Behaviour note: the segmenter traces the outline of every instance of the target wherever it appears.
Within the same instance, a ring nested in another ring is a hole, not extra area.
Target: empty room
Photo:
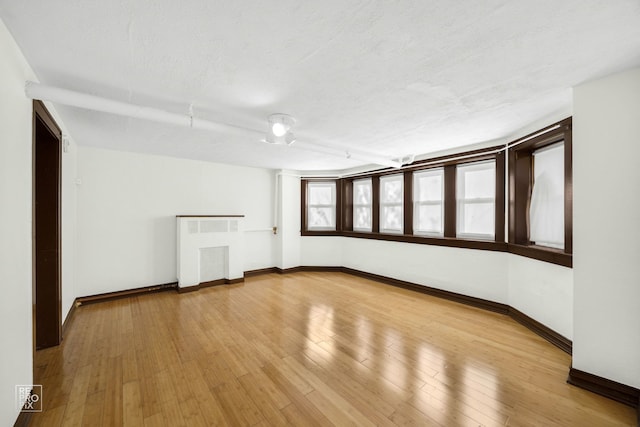
[[[39,426],[380,425],[461,426],[637,426],[640,414],[640,129],[640,3],[636,0],[397,1],[249,2],[193,1],[0,1],[0,426]]]

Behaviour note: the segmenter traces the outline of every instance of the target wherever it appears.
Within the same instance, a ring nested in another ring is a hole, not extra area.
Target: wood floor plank
[[[92,365],[85,365],[75,374],[72,389],[67,403],[63,420],[63,425],[80,425],[82,420],[85,407],[85,403],[88,397],[90,376],[92,371]]]
[[[283,275],[271,274],[249,278],[242,284],[214,287],[187,294],[164,292],[77,307],[74,318],[60,347],[35,352],[35,382],[44,385],[44,412],[34,414],[32,426],[131,426],[290,425],[319,426],[338,425],[497,426],[636,425],[635,409],[566,384],[571,358],[509,317],[341,273],[301,273]]]
[[[268,391],[269,387],[264,383],[264,380],[253,373],[249,373],[239,378],[238,379],[246,394],[253,402],[259,410],[263,418],[271,425],[287,425],[287,420],[281,412],[282,407],[277,401],[277,396]]]
[[[105,393],[104,391],[98,391],[88,395],[85,403],[83,412],[82,425],[91,425],[95,423],[99,423],[102,418],[105,409],[104,405]]]
[[[33,417],[30,427],[58,427],[62,425],[64,415],[66,406],[56,406],[58,407],[53,407],[47,410],[38,416]]]
[[[138,381],[132,381],[124,384],[122,393],[123,399],[123,426],[138,426],[143,424],[143,418],[142,401],[140,385]]]
[[[193,360],[184,365],[184,377],[188,384],[192,396],[198,403],[200,413],[208,425],[226,425],[225,416],[223,409],[211,390],[204,377],[198,363]]]
[[[224,411],[225,418],[230,418],[230,425],[253,425],[263,421],[265,418],[255,404],[246,393],[238,381],[233,381],[221,385],[215,388],[213,392]]]
[[[123,423],[123,379],[122,356],[108,358],[107,369],[109,376],[104,393],[104,410],[102,414],[102,426],[121,426]]]
[[[283,360],[300,375],[305,377],[310,383],[314,387],[314,391],[308,394],[307,398],[313,402],[331,421],[349,419],[357,425],[376,425],[368,419],[366,415],[361,412],[347,399],[338,393],[331,387],[306,368],[292,357],[288,357]],[[330,413],[325,413],[326,409]],[[340,426],[345,424],[336,424]]]
[[[265,373],[278,388],[290,399],[292,403],[282,409],[283,414],[292,425],[330,425],[331,423],[327,417],[305,397],[314,390],[311,386],[284,363],[280,363],[278,367],[271,365],[263,367]]]
[[[197,400],[192,397],[192,398],[182,401],[179,406],[185,425],[192,427],[204,427],[208,425],[204,418],[200,411],[200,408]]]

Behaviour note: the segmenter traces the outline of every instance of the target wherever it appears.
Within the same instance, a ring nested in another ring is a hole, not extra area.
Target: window
[[[386,176],[380,177],[380,233],[390,233],[403,234],[403,184],[404,178],[402,174]]]
[[[511,250],[504,239],[505,225],[505,146],[501,145],[416,162],[400,171],[387,169],[337,178],[313,178],[301,180],[301,236],[339,236],[496,251]]]
[[[529,212],[530,222],[530,242],[536,245],[564,249],[564,143],[558,143],[540,149],[533,152],[533,185]]]
[[[443,236],[444,224],[444,205],[443,201],[444,189],[444,168],[438,168],[419,172],[414,172],[413,177],[413,220],[414,218],[413,230],[414,234],[423,235]]]
[[[371,177],[367,179],[355,180],[353,182],[353,229],[356,231],[372,232],[372,182]]]
[[[495,207],[496,185],[496,164],[494,160],[457,165],[456,170],[456,200],[457,222],[456,235],[463,238],[494,239],[495,233]]]
[[[572,119],[568,118],[507,144],[419,161],[398,171],[389,169],[334,179],[302,179],[301,184],[301,235],[331,235],[507,252],[568,267],[572,267]],[[508,175],[504,171],[508,154]],[[504,237],[508,229],[508,242]],[[509,224],[505,230],[505,218]]]
[[[336,183],[332,181],[330,182],[309,182],[307,186],[307,230],[336,230]]]
[[[509,251],[520,255],[569,267],[572,267],[572,119],[568,118],[509,144]]]

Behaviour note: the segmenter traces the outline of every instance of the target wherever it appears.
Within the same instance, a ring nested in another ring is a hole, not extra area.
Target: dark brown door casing
[[[45,106],[34,103],[34,169],[33,173],[34,209],[34,262],[35,348],[40,349],[58,345],[61,340],[61,235],[60,231],[61,217],[61,133],[44,107]]]

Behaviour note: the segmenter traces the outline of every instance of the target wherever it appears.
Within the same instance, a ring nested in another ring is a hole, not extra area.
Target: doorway
[[[36,350],[58,345],[61,341],[61,185],[61,159],[62,137],[60,130],[42,102],[34,100],[33,109],[33,266],[34,340]]]

